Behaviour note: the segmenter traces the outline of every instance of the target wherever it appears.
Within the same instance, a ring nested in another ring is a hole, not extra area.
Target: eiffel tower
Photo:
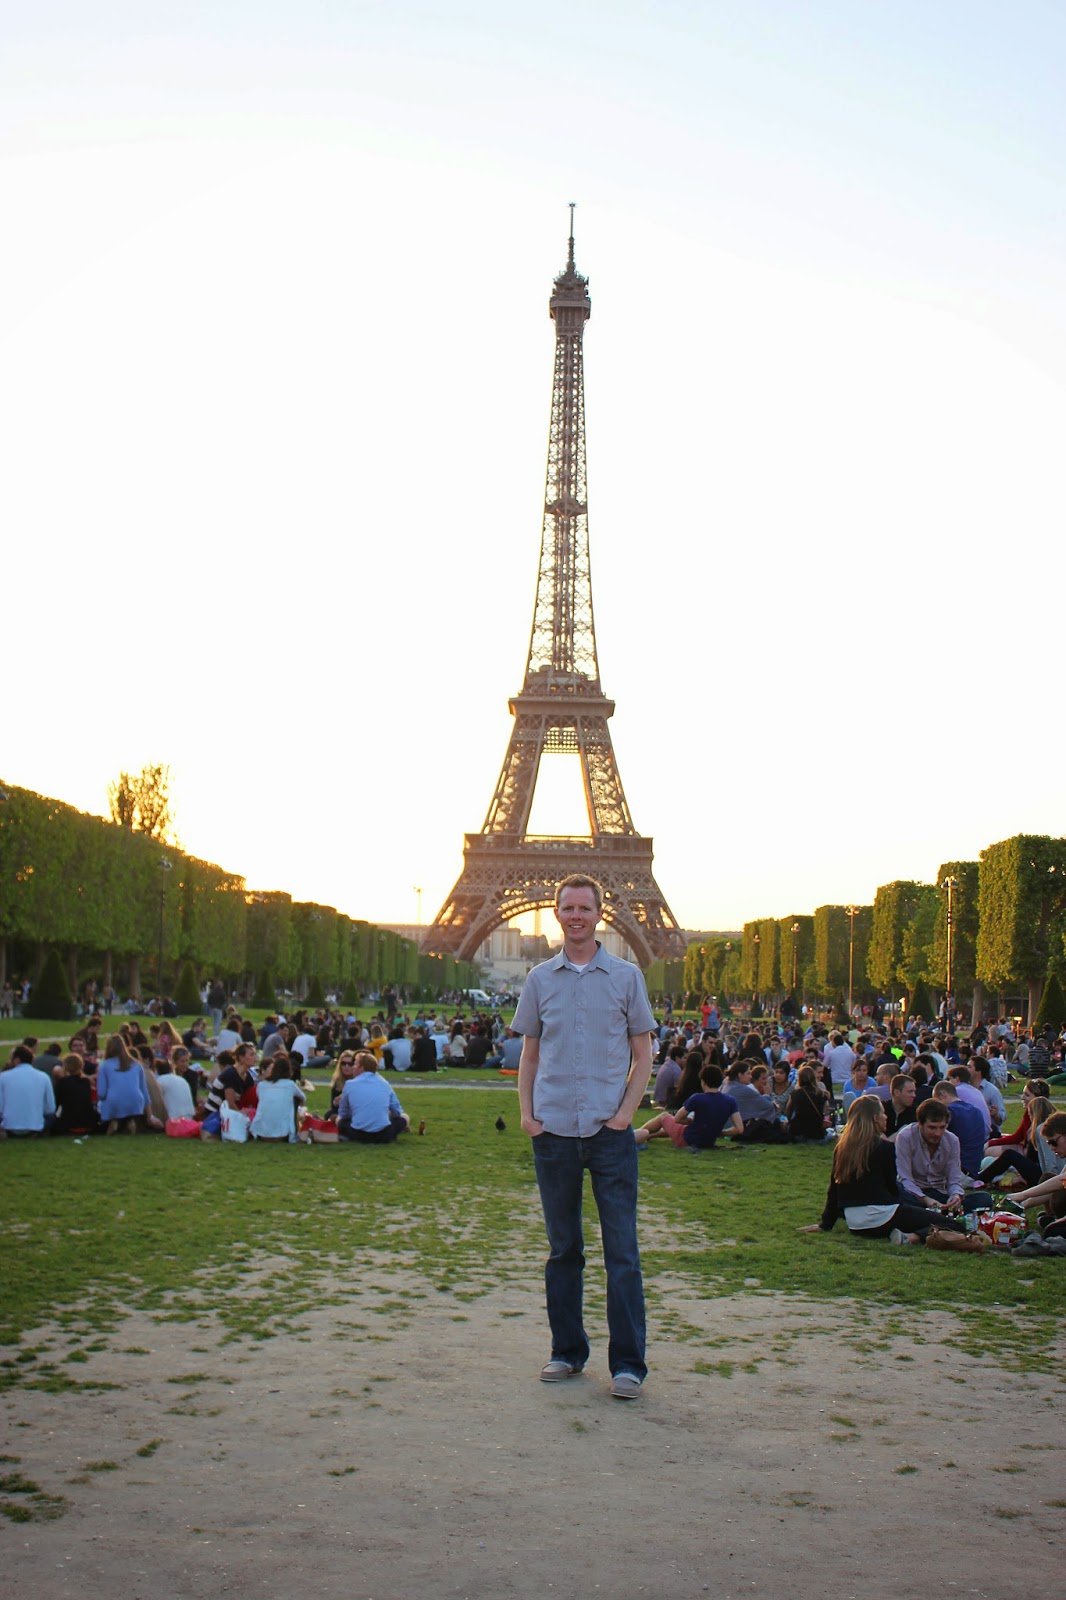
[[[575,271],[572,205],[567,267],[555,280],[548,310],[557,330],[540,566],[524,687],[509,703],[515,723],[495,791],[480,833],[466,835],[463,871],[428,932],[424,949],[470,960],[496,927],[527,911],[553,905],[556,883],[572,871],[593,875],[604,887],[603,920],[623,937],[640,965],[684,954],[684,939],[652,873],[652,840],[637,833],[623,792],[608,724],[615,707],[601,689],[595,639],[588,541],[582,333],[591,311],[587,280]],[[589,826],[587,837],[530,836],[527,829],[542,755],[558,753],[579,755]]]

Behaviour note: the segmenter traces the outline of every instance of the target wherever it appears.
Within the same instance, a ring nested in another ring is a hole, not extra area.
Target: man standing
[[[556,889],[555,914],[563,932],[563,949],[529,973],[514,1017],[513,1031],[524,1036],[518,1078],[522,1128],[530,1136],[550,1252],[545,1269],[546,1303],[552,1338],[551,1358],[539,1373],[542,1381],[561,1381],[581,1372],[591,1351],[582,1318],[584,1253],[581,1199],[585,1169],[590,1173],[600,1223],[607,1281],[608,1355],[613,1397],[637,1399],[646,1374],[644,1297],[636,1228],[637,1154],[631,1122],[651,1076],[653,1016],[642,974],[634,965],[609,955],[594,937],[604,896],[596,880],[572,873]]]

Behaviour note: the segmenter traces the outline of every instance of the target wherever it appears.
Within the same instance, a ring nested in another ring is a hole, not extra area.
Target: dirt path
[[[347,1600],[578,1596],[780,1596],[914,1600],[957,1594],[1012,1600],[1061,1593],[1066,1463],[1060,1443],[1063,1381],[1038,1375],[1011,1377],[950,1350],[951,1318],[925,1316],[914,1344],[890,1312],[864,1319],[857,1334],[847,1307],[754,1293],[742,1300],[698,1301],[678,1282],[652,1328],[652,1378],[635,1405],[609,1399],[601,1339],[585,1377],[549,1387],[534,1377],[546,1353],[541,1296],[533,1284],[461,1299],[397,1273],[312,1316],[302,1330],[256,1348],[223,1341],[217,1327],[130,1317],[76,1375],[121,1386],[97,1395],[10,1393],[2,1409],[7,1466],[70,1502],[56,1521],[0,1524],[5,1591],[28,1600],[156,1600],[156,1596],[343,1597]]]

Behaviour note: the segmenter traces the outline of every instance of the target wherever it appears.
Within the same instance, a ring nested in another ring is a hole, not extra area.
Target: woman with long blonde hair
[[[131,1054],[122,1035],[114,1034],[107,1041],[104,1057],[97,1071],[97,1112],[109,1135],[117,1134],[119,1122],[125,1122],[128,1132],[135,1134],[138,1130],[138,1120],[149,1110],[149,1097],[143,1068],[139,1060]]]
[[[852,1102],[847,1121],[834,1150],[831,1180],[821,1221],[801,1228],[803,1232],[830,1231],[841,1213],[850,1231],[865,1238],[887,1238],[896,1245],[922,1243],[932,1227],[965,1232],[962,1221],[901,1199],[897,1183],[894,1145],[885,1137],[887,1121],[882,1101],[875,1095],[861,1095]]]

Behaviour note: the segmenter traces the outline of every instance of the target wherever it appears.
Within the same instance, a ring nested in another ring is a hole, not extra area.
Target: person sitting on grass
[[[193,1087],[187,1072],[190,1065],[189,1051],[183,1044],[174,1049],[169,1061],[161,1059],[156,1063],[157,1085],[166,1113],[164,1120],[191,1119],[195,1113],[195,1097]]]
[[[1056,1176],[1050,1176],[1030,1188],[1015,1192],[1011,1198],[1025,1207],[1046,1202],[1040,1218],[1044,1238],[1066,1237],[1066,1169]],[[1066,1164],[1066,1113],[1055,1112],[1041,1124],[1039,1130],[1052,1153]]]
[[[115,1135],[122,1121],[130,1134],[138,1133],[138,1120],[147,1114],[150,1102],[143,1068],[140,1060],[131,1055],[122,1037],[116,1034],[107,1039],[104,1057],[97,1070],[97,1110],[101,1123],[105,1125],[107,1135]]]
[[[945,1207],[951,1214],[987,1205],[987,1196],[977,1191],[965,1195],[959,1139],[949,1127],[951,1112],[945,1099],[937,1097],[923,1103],[917,1108],[916,1122],[898,1130],[895,1141],[897,1168],[901,1190],[908,1202],[918,1206]],[[950,1086],[940,1084],[937,1089],[944,1090]]]
[[[972,1105],[959,1097],[957,1082],[949,1078],[935,1083],[932,1100],[948,1107],[950,1131],[958,1138],[960,1149],[960,1162],[963,1173],[975,1181],[978,1176],[985,1151],[986,1127],[980,1112]]]
[[[345,1085],[338,1109],[337,1129],[342,1138],[362,1143],[390,1143],[410,1127],[410,1121],[390,1085],[378,1075],[378,1062],[371,1050],[359,1051],[355,1059],[356,1074]]]
[[[221,1050],[216,1059],[217,1074],[209,1087],[204,1109],[202,1138],[219,1137],[221,1125],[221,1110],[224,1104],[235,1110],[249,1108],[254,1098],[255,1080],[253,1075],[256,1053],[255,1045],[242,1043],[236,1051]]]
[[[258,1142],[297,1142],[298,1116],[297,1107],[306,1105],[306,1099],[301,1089],[293,1079],[289,1058],[282,1053],[273,1057],[267,1076],[258,1079],[256,1112],[251,1124],[250,1134]]]
[[[99,1131],[99,1118],[93,1097],[91,1080],[85,1074],[83,1057],[71,1052],[62,1060],[62,1075],[55,1081],[56,1119],[52,1132],[56,1134],[78,1136]]]
[[[1030,1078],[1024,1082],[1021,1094],[1023,1113],[1019,1126],[1011,1133],[1005,1133],[986,1141],[986,1153],[998,1153],[1005,1148],[1015,1148],[1024,1152],[1033,1126],[1029,1108],[1034,1098],[1050,1098],[1050,1087],[1046,1079]]]
[[[778,1113],[773,1099],[756,1085],[755,1072],[759,1073],[760,1082],[769,1076],[766,1067],[754,1067],[751,1061],[743,1058],[730,1065],[727,1072],[728,1093],[733,1097],[746,1128],[750,1122],[776,1120]]]
[[[864,1094],[876,1094],[877,1086],[869,1071],[868,1059],[860,1055],[855,1061],[851,1069],[849,1081],[843,1088],[842,1095],[844,1112],[846,1117],[854,1100]]]
[[[800,1067],[795,1088],[791,1091],[785,1109],[789,1134],[795,1142],[822,1142],[825,1138],[830,1099],[826,1091],[818,1082],[816,1069],[809,1064]]]
[[[916,1121],[916,1107],[917,1085],[912,1077],[905,1073],[895,1073],[891,1079],[889,1086],[889,1099],[885,1102],[887,1121],[888,1137],[894,1138],[900,1129]]]
[[[1055,1107],[1049,1098],[1035,1096],[1030,1099],[1028,1108],[1030,1120],[1029,1131],[1024,1148],[1008,1147],[1000,1151],[980,1172],[980,1182],[988,1187],[1009,1172],[1017,1173],[1023,1180],[1022,1187],[1035,1185],[1044,1178],[1058,1176],[1063,1168],[1063,1162],[1050,1148],[1041,1131],[1042,1124],[1055,1113]]]
[[[695,1150],[712,1148],[723,1131],[736,1137],[743,1135],[744,1127],[735,1099],[730,1094],[722,1092],[723,1075],[718,1065],[706,1064],[700,1071],[701,1090],[688,1096],[675,1114],[665,1111],[654,1117],[634,1132],[634,1141],[640,1149],[655,1137],[666,1135],[677,1148]]]
[[[15,1045],[8,1062],[0,1074],[0,1132],[4,1137],[35,1138],[51,1128],[55,1118],[56,1100],[51,1076],[40,1072],[33,1066],[34,1052],[29,1046]]]
[[[846,1124],[834,1149],[831,1179],[821,1220],[801,1227],[798,1231],[809,1233],[831,1230],[842,1213],[850,1232],[865,1238],[888,1238],[894,1245],[923,1243],[935,1222],[927,1206],[902,1193],[897,1180],[895,1147],[885,1136],[886,1121],[885,1108],[879,1097],[863,1095],[853,1100]],[[937,1218],[936,1226],[963,1231],[965,1225],[953,1218]]]

